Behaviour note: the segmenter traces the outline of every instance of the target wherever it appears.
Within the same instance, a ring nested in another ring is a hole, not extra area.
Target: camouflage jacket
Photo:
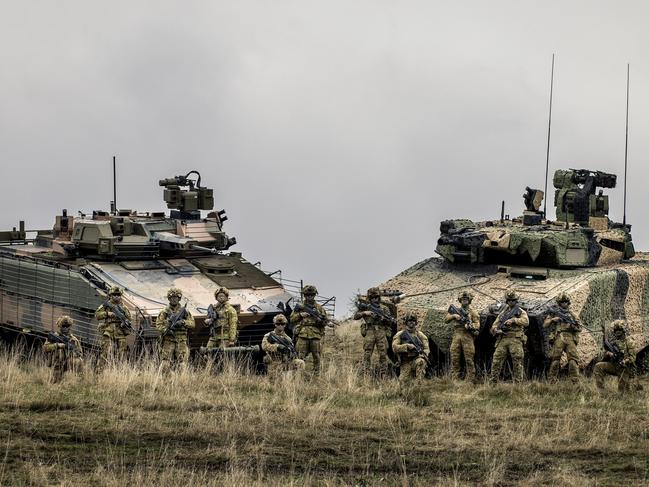
[[[525,310],[520,307],[520,315],[511,319],[512,324],[508,326],[508,331],[499,336],[509,338],[522,338],[525,330],[529,324],[529,317]],[[497,324],[502,316],[509,311],[507,305],[504,310],[497,316],[491,328],[491,333],[495,334],[497,328]]]
[[[575,321],[578,324],[575,326],[563,321],[559,321],[554,329],[554,334],[567,332],[572,333],[577,333],[581,330],[582,326],[581,322],[578,315],[571,310],[567,310],[567,312]],[[544,330],[551,327],[555,324],[551,321],[555,317],[551,312],[545,319],[543,324]]]
[[[634,364],[636,359],[636,353],[632,343],[628,337],[626,337],[619,339],[611,335],[608,338],[609,343],[617,348],[624,353],[624,359]]]
[[[406,330],[402,330],[396,333],[392,341],[392,349],[394,353],[399,354],[402,360],[409,360],[414,359],[419,355],[416,350],[408,350],[408,344],[402,342],[402,336]],[[430,352],[428,337],[423,332],[416,330],[415,332],[411,332],[411,334],[416,336],[421,340],[423,355],[428,356]]]
[[[210,323],[210,332],[211,336],[219,340],[232,342],[236,342],[237,336],[237,332],[238,316],[236,310],[233,306],[226,302],[225,304],[216,303],[213,308],[218,317],[215,323]]]
[[[48,338],[43,345],[43,350],[48,356],[48,363],[52,366],[72,358],[72,353],[64,348],[58,348],[59,343],[51,342]],[[72,344],[75,352],[76,352],[80,358],[82,354],[82,347],[79,339],[72,334],[66,336],[57,332],[52,333],[57,336],[63,336],[69,340]]]
[[[187,330],[195,328],[195,321],[189,310],[186,310],[184,318],[179,326],[177,326],[174,332],[165,336],[165,339],[175,340],[179,339],[183,340],[187,340]],[[180,304],[175,307],[167,306],[160,312],[156,320],[155,325],[156,329],[161,333],[161,336],[170,324],[169,319],[177,314],[183,308]]]
[[[103,304],[98,307],[95,313],[95,317],[99,322],[98,329],[100,334],[112,338],[120,338],[125,337],[130,333],[124,330],[120,327],[121,321],[113,314],[109,316],[109,309],[105,308]],[[123,312],[127,319],[131,320],[131,314],[127,307],[121,303],[115,306]]]
[[[360,311],[360,310],[355,313],[354,318],[356,320],[363,319],[366,326],[371,327],[379,326],[380,327],[391,328],[390,322],[373,313],[369,316],[364,316],[361,314],[365,311]],[[382,312],[387,316],[393,317],[391,310],[385,303],[380,303],[379,306]]]
[[[289,353],[285,353],[278,351],[279,344],[271,343],[269,341],[269,336],[274,335],[292,344],[294,343],[291,338],[285,333],[279,333],[275,331],[270,332],[265,334],[263,338],[261,346],[263,351],[267,353],[273,361],[290,362],[292,359]]]
[[[310,339],[320,339],[324,336],[325,332],[326,323],[319,323],[313,316],[307,316],[303,317],[300,312],[293,311],[290,317],[290,321],[293,325],[296,337]],[[323,316],[327,316],[324,308],[319,303],[314,303],[313,307]]]
[[[471,323],[470,327],[474,330],[480,330],[480,314],[472,307],[470,306],[466,309]],[[465,326],[459,321],[453,318],[453,314],[447,313],[445,319],[445,323],[451,323],[454,329],[466,330]]]

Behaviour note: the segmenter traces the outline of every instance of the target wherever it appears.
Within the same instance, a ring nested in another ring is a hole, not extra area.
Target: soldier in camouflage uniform
[[[265,353],[264,362],[266,364],[269,376],[277,376],[283,372],[290,370],[302,371],[305,367],[305,362],[298,357],[290,337],[284,332],[288,322],[287,318],[282,314],[278,314],[273,318],[274,330],[264,335],[262,342],[262,349]],[[280,343],[274,343],[277,341],[283,342],[287,345]]]
[[[95,313],[95,317],[99,322],[98,329],[100,336],[101,356],[97,367],[101,368],[110,362],[115,359],[123,360],[126,352],[126,339],[130,332],[121,326],[122,322],[110,309],[109,305],[101,304]],[[122,291],[119,287],[115,286],[109,289],[108,300],[110,305],[120,310],[127,319],[131,319],[130,311],[122,302]]]
[[[43,350],[47,357],[48,366],[52,368],[52,382],[56,383],[62,380],[64,374],[68,371],[78,372],[81,371],[83,364],[81,342],[70,332],[73,325],[73,321],[71,317],[63,315],[56,322],[58,332],[53,333],[54,337],[49,337],[43,346]],[[60,341],[68,343],[62,343],[55,338],[60,336]]]
[[[556,298],[557,304],[560,308],[559,312],[564,314],[564,318],[557,313],[553,314],[551,310],[543,323],[544,330],[554,326],[554,328],[550,335],[550,341],[553,342],[551,354],[551,363],[548,375],[549,380],[557,380],[559,372],[562,354],[565,352],[567,357],[569,375],[573,381],[579,379],[579,366],[578,368],[579,355],[577,347],[579,334],[582,328],[580,320],[576,313],[570,310],[570,298],[567,294],[563,293]]]
[[[523,378],[523,369],[524,347],[526,340],[525,330],[530,322],[526,311],[517,306],[519,298],[516,292],[512,291],[508,291],[505,296],[506,305],[502,312],[498,315],[491,328],[492,335],[497,336],[495,350],[493,356],[491,374],[490,378],[492,382],[496,382],[499,376],[504,362],[508,354],[512,357],[513,371],[512,377],[515,382],[522,382]],[[511,318],[505,320],[504,318],[511,315]]]
[[[228,301],[229,297],[229,289],[221,287],[214,293],[217,303],[211,307],[216,315],[215,321],[209,318],[205,319],[205,324],[210,327],[210,337],[207,344],[207,349],[218,348],[229,346],[234,346],[237,340],[237,330],[238,318],[236,310]]]
[[[636,354],[633,346],[626,334],[625,324],[625,320],[616,320],[611,323],[612,333],[612,337],[608,340],[610,344],[623,354],[615,360],[614,354],[609,351],[605,351],[604,360],[597,363],[594,368],[593,373],[598,389],[605,390],[605,375],[612,375],[618,377],[618,391],[625,392],[630,390],[632,385],[632,381],[635,375],[635,364]]]
[[[407,313],[404,319],[405,323],[405,329],[396,333],[392,342],[392,350],[398,355],[400,362],[399,380],[402,386],[406,386],[411,384],[413,379],[417,382],[421,382],[425,374],[428,356],[430,352],[427,336],[417,329],[417,316],[413,313]]]
[[[318,375],[321,367],[321,352],[322,348],[321,341],[325,333],[325,329],[327,322],[327,317],[325,309],[315,301],[317,290],[314,285],[306,285],[303,289],[304,304],[315,316],[304,310],[305,308],[296,306],[290,317],[290,320],[294,328],[294,333],[297,337],[297,341],[296,348],[300,359],[305,360],[309,353],[313,356],[313,371],[314,375]]]
[[[393,318],[389,307],[385,304],[381,302],[381,296],[379,288],[373,287],[367,290],[367,298],[372,306],[380,310],[380,314],[369,310],[358,310],[354,316],[355,320],[363,319],[363,323],[361,326],[361,334],[364,338],[363,345],[364,354],[363,361],[363,368],[366,373],[371,372],[371,357],[375,347],[378,355],[379,376],[383,378],[387,373],[387,355],[388,341],[392,334],[392,322],[385,317]]]
[[[468,291],[464,291],[458,295],[458,300],[462,308],[460,311],[467,315],[469,323],[463,323],[461,314],[448,312],[445,318],[445,322],[452,324],[454,331],[452,341],[450,346],[451,366],[451,372],[454,379],[460,379],[461,357],[463,352],[465,363],[465,375],[467,380],[475,380],[475,372],[474,357],[475,351],[474,338],[480,330],[480,315],[470,306],[473,296]]]
[[[160,333],[160,345],[161,371],[168,371],[172,364],[184,365],[187,361],[189,353],[187,330],[195,328],[195,322],[190,312],[184,307],[179,304],[182,297],[182,291],[177,288],[170,288],[167,293],[167,297],[169,301],[169,305],[159,313],[155,325]],[[172,331],[169,330],[176,318],[178,318]]]

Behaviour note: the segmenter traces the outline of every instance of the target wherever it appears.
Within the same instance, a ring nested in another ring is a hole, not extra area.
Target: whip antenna
[[[545,178],[544,199],[544,204],[543,217],[547,218],[546,214],[547,206],[547,191],[548,181],[549,159],[551,128],[552,105],[553,97],[553,86],[554,64],[555,55],[554,52],[552,56],[551,75],[550,97],[549,104],[548,131],[547,139],[546,162]]]
[[[627,190],[627,175],[628,137],[628,133],[629,105],[629,65],[627,62],[627,74],[626,97],[626,115],[625,138],[625,143],[624,166],[624,185],[623,208],[623,225],[626,225],[626,212]]]

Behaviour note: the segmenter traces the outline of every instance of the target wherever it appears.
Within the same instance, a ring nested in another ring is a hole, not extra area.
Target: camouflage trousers
[[[399,379],[401,386],[407,386],[413,384],[413,379],[417,382],[421,382],[424,377],[426,369],[426,362],[424,358],[420,357],[411,357],[405,358],[401,358],[399,375]]]
[[[498,379],[502,368],[508,354],[511,356],[513,366],[512,377],[514,382],[522,382],[524,377],[523,368],[523,361],[524,355],[522,338],[517,337],[500,337],[496,343],[496,347],[493,356],[490,380],[495,383]]]
[[[579,357],[577,349],[577,338],[575,334],[568,332],[561,332],[556,338],[551,353],[551,363],[548,375],[548,379],[556,379],[559,373],[562,354],[565,352],[568,360],[568,364],[569,376],[573,379],[577,379],[579,376],[579,370],[578,363]]]
[[[58,350],[54,352],[54,356],[51,363],[52,375],[51,379],[52,383],[57,383],[61,381],[66,372],[70,371],[74,373],[80,373],[83,369],[83,361],[82,357],[66,356],[64,350]]]
[[[463,328],[457,328],[454,333],[450,347],[451,365],[451,372],[454,379],[460,379],[460,374],[462,353],[464,354],[465,366],[465,376],[467,380],[473,380],[475,376],[474,356],[475,352],[474,337],[470,332]]]
[[[593,373],[598,389],[605,389],[605,379],[606,375],[618,376],[618,389],[621,393],[631,389],[631,383],[635,374],[631,367],[622,367],[614,363],[606,361],[601,361],[594,366]]]
[[[368,326],[363,341],[363,348],[364,352],[363,361],[363,369],[365,373],[369,373],[371,370],[371,359],[374,349],[376,349],[378,355],[379,377],[385,377],[387,373],[387,356],[388,342],[386,329],[384,327],[376,326]]]
[[[321,340],[318,338],[308,338],[298,337],[296,346],[296,350],[298,353],[300,359],[304,361],[309,354],[311,354],[313,358],[313,371],[315,375],[319,374],[321,366]]]
[[[98,369],[103,369],[106,365],[118,361],[122,361],[125,359],[127,346],[126,341],[126,336],[120,336],[114,337],[107,335],[101,335],[101,350],[100,359],[98,363]]]
[[[164,371],[168,371],[172,364],[184,365],[187,361],[189,353],[189,348],[187,342],[187,337],[179,337],[177,336],[172,339],[168,338],[164,338],[160,346],[161,370]]]

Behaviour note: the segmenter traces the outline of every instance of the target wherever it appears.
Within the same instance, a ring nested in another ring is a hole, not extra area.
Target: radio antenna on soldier
[[[627,167],[628,145],[628,134],[629,106],[629,63],[627,63],[627,73],[626,96],[626,115],[625,138],[624,168],[624,182],[623,205],[623,225],[626,225],[626,212],[627,190]]]
[[[552,103],[553,99],[553,86],[554,64],[555,55],[554,52],[552,56],[551,75],[550,97],[549,106],[548,131],[547,139],[546,162],[545,178],[544,197],[544,203],[543,218],[547,219],[546,213],[547,209],[547,191],[548,181],[549,159],[551,128]]]

